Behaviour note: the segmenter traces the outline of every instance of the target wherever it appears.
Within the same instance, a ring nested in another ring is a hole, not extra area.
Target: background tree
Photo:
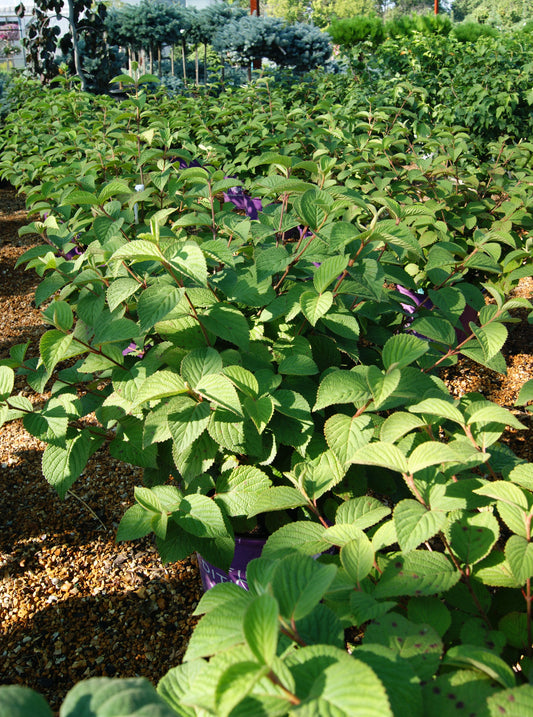
[[[510,27],[522,21],[526,21],[533,18],[533,6],[530,0],[454,0],[452,7],[455,21],[461,21],[466,20],[495,25],[502,27]]]
[[[90,0],[67,0],[65,8],[62,0],[35,0],[31,19],[26,27],[26,36],[24,43],[27,53],[27,61],[32,71],[45,82],[58,74],[58,64],[56,60],[56,54],[59,47],[67,57],[72,57],[72,70],[80,77],[83,89],[88,89],[87,78],[84,70],[80,48],[82,43],[87,57],[99,60],[101,65],[105,66],[108,55],[105,39],[105,27],[104,23],[107,10],[103,2],[94,3]],[[69,23],[69,30],[62,37],[60,27],[53,22],[55,14],[57,19],[64,17]],[[17,16],[24,17],[25,7],[21,3],[17,8]]]

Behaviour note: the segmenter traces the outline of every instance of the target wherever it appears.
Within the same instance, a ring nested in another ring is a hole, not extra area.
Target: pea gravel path
[[[201,594],[196,562],[190,560],[163,567],[150,540],[116,545],[114,537],[118,521],[132,500],[134,486],[142,480],[140,470],[116,462],[104,449],[95,454],[82,477],[73,485],[73,493],[62,502],[42,478],[40,464],[43,446],[16,422],[0,429],[0,684],[24,683],[43,693],[56,711],[69,688],[80,679],[98,675],[121,676],[143,675],[155,682],[172,666],[180,661],[195,622],[191,615]],[[18,237],[18,229],[27,221],[23,203],[11,189],[0,187],[0,359],[8,356],[10,345],[32,339],[34,352],[44,328],[32,300],[37,281],[35,273],[13,268],[18,257],[36,242],[33,236]],[[521,313],[521,322],[512,327],[506,354],[510,372],[505,378],[465,361],[443,375],[457,397],[473,389],[511,409],[522,384],[533,376],[533,328]],[[522,432],[508,432],[506,439],[525,459],[533,460],[532,428]],[[528,279],[520,286],[520,293],[531,298],[533,283]],[[521,414],[520,418],[531,428],[531,419]],[[31,401],[40,397],[26,392]]]

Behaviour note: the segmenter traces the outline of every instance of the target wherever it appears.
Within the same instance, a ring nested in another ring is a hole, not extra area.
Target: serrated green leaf
[[[218,506],[212,499],[200,494],[192,494],[187,496],[181,501],[178,513],[173,514],[173,518],[178,525],[188,532],[198,537],[210,538],[225,537],[228,532],[221,510]]]
[[[460,514],[455,518],[454,514],[450,514],[450,523],[446,530],[446,534],[451,544],[452,549],[456,556],[466,565],[473,565],[486,557],[499,538],[499,523],[493,514],[489,512],[483,512],[471,514],[465,512]]]
[[[433,537],[441,530],[446,522],[447,514],[443,511],[429,510],[417,501],[410,499],[399,501],[394,510],[393,517],[397,537],[401,548],[404,553],[415,549],[421,544]]]
[[[498,692],[487,699],[487,704],[490,711],[490,717],[501,717],[502,714],[506,717],[524,717],[530,713],[533,713],[533,685],[525,684],[521,686]]]
[[[292,509],[304,505],[308,502],[301,492],[296,489],[289,486],[273,486],[257,493],[253,508],[247,517],[253,517],[264,512],[278,511]]]
[[[123,516],[118,526],[116,538],[117,541],[130,540],[134,540],[147,536],[151,531],[151,515],[140,505],[137,504],[130,507]]]
[[[242,661],[231,665],[223,672],[218,681],[215,692],[216,713],[222,717],[227,717],[231,714],[235,715],[239,704],[242,704],[248,694],[252,691],[256,684],[267,672],[267,668],[253,661]]]
[[[207,286],[207,266],[205,257],[200,247],[196,243],[191,241],[182,245],[170,255],[169,260],[172,267],[202,286]]]
[[[473,490],[477,494],[487,496],[507,504],[516,506],[526,511],[528,510],[528,501],[526,495],[521,488],[509,481],[498,480],[485,483],[483,486]]]
[[[169,370],[160,370],[148,377],[141,385],[136,394],[133,402],[133,406],[138,406],[146,402],[187,393],[187,387],[181,377],[173,371]]]
[[[138,299],[137,307],[140,323],[140,332],[144,333],[166,317],[179,302],[185,290],[162,282],[151,286],[141,293]]]
[[[421,339],[409,334],[397,334],[388,339],[383,348],[382,360],[386,370],[390,370],[394,368],[403,368],[414,362],[429,350],[429,344]]]
[[[206,402],[197,402],[184,397],[181,405],[179,409],[168,415],[167,420],[168,425],[173,441],[175,451],[180,452],[190,447],[195,440],[204,432],[208,425],[211,414],[210,404]]]
[[[424,596],[444,593],[456,584],[460,578],[460,574],[449,560],[441,553],[416,550],[406,554],[394,556],[385,568],[375,591],[375,598],[385,598],[406,595]]]
[[[503,426],[508,426],[519,429],[525,429],[524,424],[520,423],[512,413],[503,407],[488,401],[478,401],[471,405],[467,411],[468,417],[468,424],[498,423]]]
[[[43,474],[48,482],[59,494],[60,498],[64,498],[68,490],[83,471],[91,454],[92,444],[86,433],[80,433],[75,438],[67,440],[64,447],[51,444],[47,445],[43,454],[42,463]]]
[[[293,375],[316,375],[319,371],[317,365],[311,357],[300,353],[291,353],[282,360],[279,365],[278,370],[280,374]]]
[[[489,555],[476,565],[473,572],[473,577],[478,581],[486,585],[494,587],[500,587],[517,588],[521,587],[521,583],[515,578],[508,563],[507,562],[503,553],[493,549]]]
[[[348,264],[349,257],[342,255],[335,256],[326,258],[316,270],[313,276],[313,283],[314,287],[319,294],[323,293],[333,281],[338,279]]]
[[[276,653],[278,638],[278,604],[274,597],[265,593],[254,598],[245,613],[243,623],[244,635],[247,643],[257,660],[263,665],[271,665]]]
[[[533,576],[533,545],[526,538],[516,535],[512,535],[508,540],[505,547],[505,556],[513,574],[517,581],[523,584]]]
[[[265,473],[255,466],[239,466],[230,472],[224,473],[216,480],[216,501],[223,504],[229,515],[246,515],[252,509],[258,494],[271,485],[271,481]]]
[[[482,348],[486,360],[489,361],[499,352],[507,340],[508,334],[508,330],[504,324],[496,322],[492,322],[482,327],[478,327],[475,323],[470,323],[470,328],[478,340]]]
[[[396,411],[387,417],[381,426],[380,437],[382,441],[389,443],[394,443],[400,438],[414,429],[418,428],[425,425],[424,421],[418,417],[408,413],[399,411]]]
[[[266,542],[262,552],[262,557],[271,558],[278,558],[296,551],[301,552],[310,556],[314,556],[328,549],[330,544],[324,538],[326,530],[323,526],[317,523],[309,521],[296,521],[283,526],[270,535]]]
[[[100,191],[98,197],[98,202],[102,204],[109,200],[112,197],[121,194],[131,194],[131,191],[128,185],[124,180],[118,179],[113,179],[105,184]]]
[[[337,525],[345,523],[354,526],[363,530],[374,525],[390,514],[390,508],[384,505],[378,500],[370,496],[360,496],[347,501],[341,504],[337,510],[335,518]]]
[[[0,401],[1,401],[8,397],[11,393],[13,389],[15,376],[13,369],[6,366],[0,366]]]
[[[112,312],[124,301],[134,294],[140,286],[138,282],[131,278],[119,278],[111,282],[106,292],[106,297],[110,311]]]
[[[441,599],[434,597],[414,597],[409,600],[408,607],[408,619],[412,622],[418,624],[429,624],[438,634],[442,638],[451,625],[452,621],[451,614],[445,603]]]
[[[299,553],[286,556],[279,561],[272,576],[272,590],[278,602],[281,615],[289,620],[298,620],[309,614],[322,598],[334,579],[337,569],[334,565],[322,565],[308,556]]]
[[[470,668],[481,672],[505,688],[513,687],[516,683],[513,671],[504,661],[492,652],[475,645],[457,645],[449,649],[443,659],[443,664],[461,668]]]
[[[158,246],[153,242],[143,239],[138,239],[122,246],[113,253],[108,262],[128,260],[132,262],[154,261],[161,262],[165,259]]]
[[[72,334],[66,334],[56,329],[44,333],[40,340],[40,353],[44,364],[49,374],[52,373],[57,363],[72,356],[71,347],[73,336]]]
[[[325,438],[330,448],[342,464],[347,464],[351,462],[351,459],[358,449],[367,444],[372,438],[374,431],[373,425],[369,416],[362,415],[355,417],[346,416],[345,414],[336,414],[327,420],[324,429]]]
[[[378,466],[402,473],[409,473],[407,458],[396,445],[379,441],[368,444],[357,450],[352,459],[352,463],[367,465],[374,465]]]
[[[319,294],[312,291],[305,291],[300,298],[300,306],[304,315],[311,325],[315,326],[318,320],[327,314],[333,303],[333,294],[329,291]]]
[[[337,370],[326,375],[319,385],[314,411],[320,410],[334,404],[356,403],[366,401],[371,395],[365,380],[362,376],[351,371]]]
[[[408,457],[408,469],[411,474],[433,465],[439,465],[443,463],[456,462],[457,457],[451,448],[446,444],[435,441],[427,441],[418,445]]]
[[[218,374],[209,374],[201,378],[197,384],[195,390],[202,398],[241,417],[243,416],[241,404],[236,390],[232,382],[223,375]]]
[[[231,365],[224,368],[223,372],[235,386],[239,390],[246,394],[250,398],[254,399],[258,398],[259,388],[258,382],[254,374],[241,366],[237,365]]]
[[[0,688],[0,717],[54,717],[51,709],[43,696],[28,687],[20,685],[5,685]]]
[[[247,350],[250,338],[250,333],[248,323],[243,314],[237,309],[230,305],[218,303],[207,309],[207,312],[200,317],[200,321],[205,327],[205,328],[216,336],[232,343],[238,347]]]
[[[435,673],[440,662],[443,646],[439,636],[431,626],[412,623],[404,617],[395,613],[389,613],[369,625],[365,634],[363,645],[379,644],[391,649],[410,664],[417,677],[421,680],[430,679]]]
[[[372,569],[374,561],[374,551],[371,543],[367,536],[361,531],[360,537],[351,540],[341,547],[340,554],[341,563],[344,568],[352,580],[358,585],[369,574]]]
[[[455,670],[439,675],[434,679],[427,682],[423,689],[423,695],[425,714],[430,715],[439,715],[439,717],[456,717],[460,709],[466,715],[477,717],[489,717],[487,709],[487,698],[496,691],[496,687],[482,673],[472,670]]]
[[[532,401],[533,401],[533,378],[524,383],[520,390],[516,401],[516,405],[525,405]]]
[[[418,414],[425,414],[438,416],[448,420],[450,420],[461,425],[465,425],[465,419],[460,411],[451,403],[443,399],[435,398],[430,398],[424,400],[417,404],[408,407],[408,411]]]
[[[274,412],[274,405],[270,396],[264,396],[254,399],[247,397],[244,399],[243,406],[245,412],[251,419],[256,427],[259,434],[263,433],[271,418]]]

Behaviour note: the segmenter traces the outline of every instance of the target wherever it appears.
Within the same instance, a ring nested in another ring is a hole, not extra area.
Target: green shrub
[[[372,15],[370,16],[358,15],[351,18],[346,18],[335,20],[327,30],[334,43],[339,45],[344,48],[350,48],[362,42],[369,42],[375,47],[379,45],[385,39],[385,30],[383,22],[378,16]]]
[[[456,39],[462,42],[476,42],[481,37],[497,37],[499,33],[497,29],[491,26],[473,22],[465,22],[454,26],[452,32]]]

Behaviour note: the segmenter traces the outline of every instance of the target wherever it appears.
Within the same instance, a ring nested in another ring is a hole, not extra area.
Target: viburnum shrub
[[[521,417],[474,392],[455,400],[438,373],[462,356],[504,374],[503,349],[514,308],[530,309],[528,300],[508,297],[520,278],[531,274],[531,150],[502,140],[494,162],[479,162],[464,130],[404,119],[416,106],[408,88],[400,104],[341,110],[335,97],[323,98],[318,115],[299,98],[288,115],[281,112],[281,95],[269,88],[224,95],[227,106],[201,95],[196,111],[137,92],[119,107],[100,99],[102,110],[75,91],[50,93],[57,109],[64,102],[64,144],[46,144],[44,161],[29,148],[48,130],[33,121],[34,140],[22,127],[10,134],[0,171],[26,191],[31,209],[42,215],[25,229],[44,240],[20,259],[43,278],[34,296],[50,329],[41,338],[38,357],[24,343],[0,367],[0,420],[22,419],[25,429],[45,442],[43,474],[63,497],[95,451],[107,444],[112,456],[144,468],[144,481],[117,529],[120,541],[154,534],[163,561],[179,560],[196,551],[216,566],[230,567],[236,534],[253,532],[267,539],[261,558],[248,566],[248,592],[228,583],[209,590],[197,609],[203,616],[192,638],[183,665],[170,671],[155,692],[144,683],[113,680],[82,682],[65,701],[62,717],[85,701],[94,715],[127,714],[130,688],[156,714],[263,714],[430,715],[461,710],[474,715],[525,714],[531,707],[531,532],[533,469],[499,440],[507,425],[522,430]],[[50,398],[37,409],[22,394],[12,394],[16,370],[35,391],[50,390]],[[0,689],[0,701],[36,699],[34,693]],[[40,109],[47,123],[56,121],[49,102]],[[241,136],[226,162],[233,127]],[[353,628],[349,653],[345,650],[346,628]],[[527,385],[519,400],[525,404],[531,396]],[[246,159],[246,126],[251,152]]]

